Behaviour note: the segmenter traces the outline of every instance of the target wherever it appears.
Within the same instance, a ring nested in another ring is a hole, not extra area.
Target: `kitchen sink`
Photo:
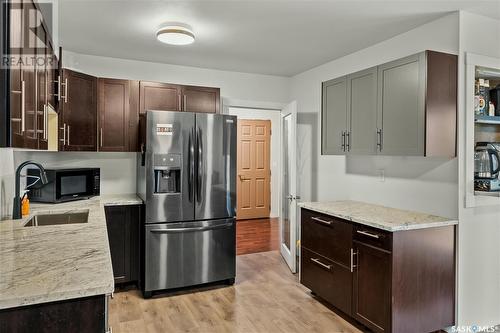
[[[89,210],[84,211],[67,213],[40,213],[34,216],[29,220],[27,222],[24,227],[38,226],[61,225],[68,224],[85,223],[89,222],[88,221]]]

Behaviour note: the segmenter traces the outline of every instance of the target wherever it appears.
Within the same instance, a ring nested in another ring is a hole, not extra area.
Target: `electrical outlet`
[[[378,177],[379,181],[381,182],[385,182],[385,170],[383,169],[379,169],[378,171],[377,169]]]

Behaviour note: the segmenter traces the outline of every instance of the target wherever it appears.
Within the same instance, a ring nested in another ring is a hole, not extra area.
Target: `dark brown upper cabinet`
[[[139,127],[140,123],[139,121],[140,85],[139,81],[133,80],[129,81],[130,89],[129,110],[130,108],[129,119],[129,151],[134,152],[140,151],[139,142]]]
[[[139,81],[124,80],[118,79],[98,78],[98,138],[99,144],[98,151],[107,152],[133,152],[138,151],[139,119]]]
[[[60,89],[61,99],[59,103],[59,151],[97,151],[97,78],[92,76],[66,69],[63,69],[61,83],[62,88]]]
[[[182,111],[194,112],[215,113],[219,113],[220,103],[220,89],[218,88],[203,87],[193,86],[182,86]]]
[[[120,152],[129,151],[129,130],[130,106],[129,102],[130,98],[130,82],[126,80],[98,78],[98,112],[99,118],[98,128],[99,146],[98,151]]]
[[[25,60],[16,62],[9,68],[10,84],[10,90],[8,95],[10,107],[10,138],[5,142],[12,147],[47,150],[48,146],[48,107],[53,97],[54,91],[54,69],[50,62],[54,60],[55,56],[53,51],[52,40],[46,24],[36,3],[32,1],[23,1],[15,4],[20,10],[9,10],[9,46],[11,55],[18,55],[26,59],[37,59],[32,63],[27,64]],[[30,29],[30,19],[42,23],[37,26],[36,30]],[[36,14],[40,17],[31,17]]]
[[[20,62],[11,65],[10,71],[10,91],[9,98],[10,102],[11,140],[11,147],[23,148],[25,139],[25,100],[26,88],[24,80],[23,69],[24,69]],[[15,52],[13,45],[22,45],[23,37],[23,24],[24,18],[23,11],[12,11],[9,24],[10,50],[11,54]],[[23,6],[22,2],[18,5]]]
[[[149,110],[176,111],[182,111],[181,98],[182,88],[178,85],[154,82],[140,81],[140,114],[145,113]]]
[[[186,86],[163,83],[140,81],[140,114],[144,114],[149,110],[173,111],[203,112],[208,113],[219,113],[220,107],[220,88],[193,86]]]
[[[49,70],[47,61],[48,53],[47,45],[49,44],[48,34],[42,24],[41,26],[37,27],[37,33],[38,37],[46,47],[41,47],[36,50],[36,56],[47,60],[43,63],[37,63],[35,71],[36,89],[35,96],[36,102],[35,106],[37,130],[38,145],[38,149],[47,150],[48,146],[48,114],[47,107],[49,90],[48,83],[48,72]]]
[[[26,66],[21,69],[22,81],[21,91],[22,99],[21,104],[22,120],[24,139],[23,148],[38,149],[37,120],[36,112],[37,108],[36,89],[36,75],[34,66]],[[23,19],[22,28],[23,40],[22,55],[31,55],[33,50],[30,47],[35,40],[35,36],[29,31],[29,15],[37,9],[33,2],[29,1],[27,2],[23,2]],[[26,40],[30,41],[27,44]]]

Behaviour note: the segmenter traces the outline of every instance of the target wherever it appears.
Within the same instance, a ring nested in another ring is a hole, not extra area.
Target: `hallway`
[[[237,255],[239,255],[279,250],[279,218],[271,218],[269,219],[239,220],[236,222],[237,228],[236,234],[237,234],[236,240],[237,246]]]

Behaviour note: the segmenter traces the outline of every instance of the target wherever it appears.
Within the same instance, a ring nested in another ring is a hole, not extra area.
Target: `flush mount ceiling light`
[[[177,25],[168,25],[161,28],[156,32],[156,36],[159,41],[167,44],[174,45],[186,45],[190,44],[194,42],[195,38],[193,31],[189,28],[183,26]]]

